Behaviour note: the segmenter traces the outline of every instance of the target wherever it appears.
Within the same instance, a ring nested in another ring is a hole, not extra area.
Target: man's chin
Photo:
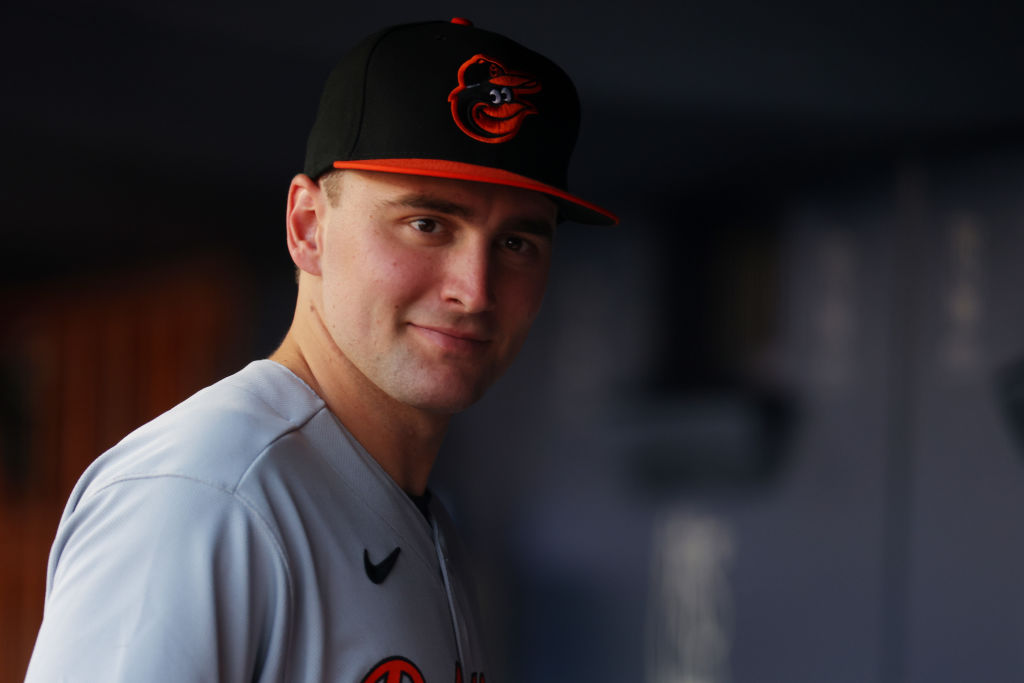
[[[459,378],[436,382],[428,387],[422,387],[412,396],[407,397],[407,403],[423,411],[440,415],[453,415],[467,409],[482,398],[492,383],[479,381],[469,382]]]
[[[425,412],[440,415],[454,415],[468,409],[482,397],[484,392],[483,391],[468,395],[451,395],[426,397],[412,405]]]

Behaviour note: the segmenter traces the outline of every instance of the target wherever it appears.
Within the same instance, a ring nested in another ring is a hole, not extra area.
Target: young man
[[[501,36],[455,20],[393,27],[368,38],[343,60],[329,77],[308,145],[305,171],[291,181],[286,218],[288,248],[300,273],[294,321],[278,351],[192,397],[132,434],[92,464],[75,488],[62,519],[49,561],[46,611],[28,673],[29,681],[335,681],[405,683],[485,680],[487,671],[462,562],[449,518],[426,486],[450,416],[477,400],[517,354],[542,300],[556,223],[562,219],[611,224],[615,216],[567,193],[565,176],[578,125],[578,102],[569,78],[550,61]]]

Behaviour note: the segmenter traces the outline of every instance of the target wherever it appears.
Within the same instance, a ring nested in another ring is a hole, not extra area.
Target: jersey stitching
[[[262,396],[243,384],[231,384],[234,388],[247,394],[264,406],[272,413],[287,423],[289,427],[275,436],[262,447],[241,474],[236,478],[231,486],[227,486],[186,474],[170,472],[124,474],[111,479],[96,488],[88,497],[92,498],[119,484],[132,481],[164,479],[172,478],[192,482],[224,494],[241,505],[255,521],[260,534],[269,542],[283,569],[287,587],[287,601],[289,631],[286,635],[284,659],[286,670],[290,669],[293,635],[291,630],[294,626],[294,581],[287,555],[274,532],[274,527],[251,501],[238,490],[254,468],[266,455],[273,445],[285,437],[304,428],[310,421],[327,408],[323,403],[300,422],[290,419]],[[84,496],[79,501],[79,505],[86,500]]]
[[[164,479],[179,479],[195,483],[224,494],[244,507],[258,523],[256,528],[260,529],[260,533],[269,541],[284,570],[288,593],[289,629],[286,639],[285,670],[290,670],[292,634],[291,629],[294,623],[293,607],[295,602],[293,577],[286,553],[273,532],[273,527],[269,522],[251,502],[237,492],[237,484],[234,490],[199,478],[177,473],[158,473],[156,474],[145,474],[125,475],[112,480],[97,489],[89,498],[94,497],[118,484],[132,481]],[[266,451],[266,446],[260,453],[257,459]]]
[[[410,548],[411,552],[421,559],[428,568],[432,568],[431,561],[427,558],[423,557],[418,551],[416,544],[408,541],[405,534],[388,520],[380,511],[363,496],[360,490],[356,487],[340,472],[332,465],[332,469],[338,474],[341,482],[352,494],[356,499],[388,528],[394,535],[400,539]]]
[[[321,404],[312,413],[299,423],[295,423],[291,418],[284,414],[273,404],[267,401],[263,395],[252,390],[247,386],[243,384],[236,384],[232,383],[229,385],[253,397],[277,416],[292,426],[291,431],[302,427],[326,407],[321,398],[317,395],[303,382],[288,371],[296,379],[300,382],[304,390],[311,392],[316,399]],[[276,437],[278,438],[288,433],[287,431]]]
[[[326,463],[336,474],[341,483],[347,488],[360,503],[370,511],[388,528],[398,537],[405,541],[406,535],[394,525],[372,504],[367,500],[358,487],[354,486],[348,479],[343,472],[339,470],[331,459],[327,458]],[[280,440],[305,427],[308,423],[321,414],[327,412],[332,418],[337,419],[324,403],[303,421],[297,424],[289,422],[294,427],[281,433],[268,443],[253,460],[236,483],[237,488],[255,465],[264,457],[268,450]],[[340,423],[338,426],[342,436],[347,441],[357,457],[362,457],[359,451],[363,448]],[[406,542],[416,555],[429,567],[431,566],[429,559],[416,552],[415,544]],[[274,410],[283,419],[288,419]],[[261,399],[257,394],[252,394]],[[267,404],[271,409],[274,407]]]
[[[319,414],[326,409],[326,406],[321,406],[300,423],[295,423],[289,420],[275,411],[281,418],[287,420],[291,427],[280,433],[265,445],[257,454],[235,482],[232,492],[234,494],[252,470],[262,459],[274,445],[287,436],[302,429]]]

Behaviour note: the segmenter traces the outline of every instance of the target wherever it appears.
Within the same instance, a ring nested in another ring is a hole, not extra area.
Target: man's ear
[[[320,223],[324,207],[322,191],[318,184],[304,174],[298,174],[292,179],[288,195],[286,219],[287,240],[288,248],[294,263],[301,271],[314,275],[321,275],[322,232]]]

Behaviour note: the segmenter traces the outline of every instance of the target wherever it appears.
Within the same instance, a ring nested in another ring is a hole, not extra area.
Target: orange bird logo
[[[540,92],[541,84],[532,76],[508,71],[500,62],[481,54],[477,54],[462,64],[458,72],[458,85],[448,96],[454,121],[462,131],[474,139],[487,143],[500,143],[515,138],[526,116],[538,113],[534,104],[522,96]]]

